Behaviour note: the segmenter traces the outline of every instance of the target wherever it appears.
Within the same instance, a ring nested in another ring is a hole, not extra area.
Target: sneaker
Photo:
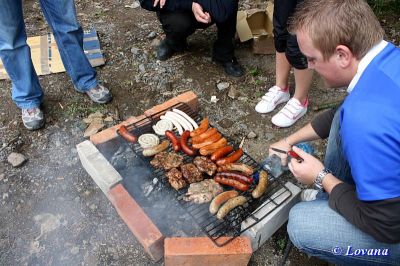
[[[25,127],[29,130],[36,130],[40,128],[44,125],[44,121],[45,122],[43,113],[39,107],[35,107],[37,108],[23,109],[22,110],[22,120]]]
[[[317,195],[319,191],[315,189],[303,189],[300,195],[300,200],[303,201],[312,201],[316,199],[316,195]]]
[[[112,95],[110,91],[105,87],[102,85],[98,84],[96,87],[91,89],[87,91],[82,92],[75,87],[75,88],[78,92],[85,93],[87,94],[92,101],[97,103],[104,104],[110,102],[112,99]]]
[[[284,102],[286,102],[290,99],[289,88],[283,89],[277,86],[272,86],[268,91],[262,98],[262,100],[256,105],[255,110],[259,113],[268,113],[272,111],[276,108],[276,106]]]
[[[287,102],[287,103],[277,114],[273,116],[271,120],[273,124],[279,127],[288,127],[292,125],[299,119],[307,112],[308,102],[308,98],[303,106],[297,99],[293,98]]]

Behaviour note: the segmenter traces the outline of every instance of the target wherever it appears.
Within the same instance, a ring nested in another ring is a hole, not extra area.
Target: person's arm
[[[203,9],[205,13],[206,12],[210,14],[213,21],[217,23],[222,23],[226,22],[229,18],[236,15],[238,8],[238,2],[235,2],[235,0],[195,0]]]
[[[323,180],[322,184],[325,191],[330,194],[329,199],[329,203],[330,207],[342,215],[348,221],[361,230],[367,233],[379,241],[387,243],[396,243],[400,241],[400,198],[370,202],[360,201],[357,197],[354,187],[343,182],[331,174],[327,174]],[[313,184],[319,172],[324,169],[324,165],[318,159],[296,147],[292,149],[303,158],[303,162],[297,162],[296,160],[292,160],[289,165],[289,168],[295,177],[303,184]]]
[[[330,193],[329,202],[329,206],[343,216],[348,221],[364,232],[370,235],[380,242],[391,243],[400,243],[400,198],[396,198],[369,202],[365,201],[360,201],[357,197],[356,192],[354,187],[345,183],[341,183],[334,187]]]

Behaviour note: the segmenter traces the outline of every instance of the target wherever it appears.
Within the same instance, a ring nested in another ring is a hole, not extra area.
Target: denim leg
[[[96,77],[96,71],[93,69],[84,53],[83,46],[83,31],[77,20],[74,0],[40,0],[41,7],[46,18],[53,31],[60,53],[64,66],[71,78],[75,86],[81,91],[86,91],[95,87],[98,83]]]
[[[349,165],[342,148],[340,133],[340,108],[338,108],[333,119],[331,127],[327,146],[324,163],[325,167],[331,170],[334,176],[346,183],[354,185],[354,181],[352,177],[351,172]]]
[[[291,240],[298,249],[312,256],[318,257],[322,259],[338,265],[400,265],[400,243],[394,244],[389,244],[378,242],[371,237],[348,222],[339,214],[330,208],[327,200],[314,200],[316,201],[303,202],[296,204],[290,211],[287,229]],[[357,249],[388,249],[389,256],[370,256],[366,255],[362,256],[354,256],[358,253]]]
[[[0,17],[0,57],[9,76],[12,82],[12,99],[20,109],[27,109],[37,107],[40,105],[43,99],[43,93],[36,73],[33,66],[30,49],[26,42],[27,38],[25,28],[23,17],[22,0],[1,0]]]

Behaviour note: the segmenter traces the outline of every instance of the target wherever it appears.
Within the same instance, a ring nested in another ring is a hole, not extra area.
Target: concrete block
[[[299,201],[301,189],[292,183],[288,182],[284,185],[290,190],[292,194],[284,203],[283,201],[291,194],[283,188],[275,193],[278,195],[281,193],[283,193],[274,200],[278,204],[283,203],[281,205],[271,212],[271,210],[275,208],[276,204],[268,200],[256,210],[254,216],[260,218],[269,213],[266,217],[257,224],[247,230],[243,232],[242,236],[248,236],[251,240],[253,250],[255,251],[271,237],[288,219],[289,212],[292,206],[293,206]],[[241,226],[243,231],[248,226],[255,221],[251,218],[246,219],[248,220],[243,221]],[[273,195],[272,198],[276,198]]]
[[[106,196],[111,187],[122,180],[122,178],[120,175],[100,152],[93,143],[88,140],[77,145],[77,151],[82,164],[85,169],[95,182],[98,185]]]

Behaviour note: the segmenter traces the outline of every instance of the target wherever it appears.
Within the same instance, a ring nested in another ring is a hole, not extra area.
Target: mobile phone
[[[304,159],[300,157],[297,153],[291,150],[286,153],[291,157],[295,159],[299,162],[305,161],[304,160]]]

